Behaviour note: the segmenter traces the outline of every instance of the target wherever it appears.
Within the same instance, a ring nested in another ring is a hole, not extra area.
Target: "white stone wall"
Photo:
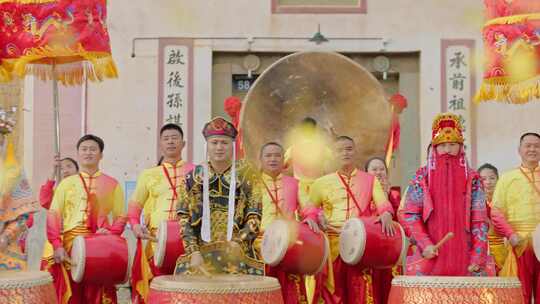
[[[137,58],[131,58],[132,39],[136,37],[196,37],[194,50],[195,162],[203,158],[203,141],[197,134],[205,121],[211,116],[212,78],[212,51],[248,51],[248,37],[255,37],[251,46],[252,51],[287,52],[312,49],[353,52],[379,52],[383,45],[380,40],[343,40],[343,38],[381,38],[387,40],[386,51],[393,52],[420,51],[420,104],[421,152],[430,140],[431,119],[440,109],[440,39],[476,39],[477,59],[481,59],[482,48],[480,32],[483,20],[481,1],[457,0],[375,0],[368,1],[368,14],[271,14],[270,0],[199,1],[173,0],[148,1],[144,0],[118,0],[109,2],[109,29],[112,41],[113,54],[119,69],[120,78],[88,86],[88,131],[102,136],[107,144],[103,166],[105,170],[120,180],[134,180],[141,169],[152,165],[155,161],[157,110],[157,41],[139,41],[136,46]],[[538,106],[518,106],[487,104],[478,108],[476,119],[479,164],[488,159],[505,170],[517,162],[512,144],[521,131],[535,129],[533,120],[538,114]],[[331,41],[318,46],[303,39],[284,39],[294,37],[310,37],[315,31],[319,23],[323,33]],[[504,130],[493,131],[494,124],[505,121],[505,117],[519,117],[519,123],[505,124]],[[480,82],[481,67],[478,66],[477,84]],[[219,37],[232,39],[201,39],[205,37]],[[276,39],[261,39],[256,37],[272,37]]]

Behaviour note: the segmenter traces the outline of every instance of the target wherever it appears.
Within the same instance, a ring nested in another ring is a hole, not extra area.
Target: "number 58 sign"
[[[247,92],[251,87],[252,86],[259,75],[252,75],[252,77],[248,77],[248,75],[244,74],[233,74],[232,77],[232,86],[234,91],[239,92]]]

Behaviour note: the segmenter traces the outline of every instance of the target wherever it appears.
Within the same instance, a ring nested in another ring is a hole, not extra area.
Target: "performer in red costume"
[[[402,224],[408,228],[418,247],[415,253],[407,259],[406,273],[412,275],[466,276],[484,274],[487,255],[487,240],[488,224],[485,198],[481,180],[477,173],[468,166],[463,146],[464,139],[462,132],[462,127],[457,116],[448,112],[437,116],[433,122],[432,143],[433,147],[430,154],[428,165],[419,169],[411,183],[406,194]],[[434,245],[451,232],[455,237],[447,242],[439,249]]]

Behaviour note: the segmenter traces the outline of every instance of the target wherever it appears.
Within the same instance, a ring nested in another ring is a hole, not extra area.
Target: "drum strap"
[[[279,202],[278,197],[277,190],[276,188],[275,197],[274,195],[265,182],[261,176],[262,185],[263,184],[267,192],[270,197],[276,208],[277,213],[280,214],[282,213],[280,208],[279,206]]]
[[[338,176],[348,195],[353,201],[358,210],[359,214],[362,212],[362,209],[361,209],[359,204],[350,187],[349,183],[346,182],[343,176],[339,173],[337,173]],[[348,213],[349,210],[347,210]],[[350,208],[346,208],[348,209]]]
[[[169,217],[170,215],[170,214],[173,209],[173,205],[176,200],[178,197],[176,186],[177,179],[176,172],[176,167],[174,167],[175,173],[175,175],[174,184],[167,169],[165,165],[162,165],[163,170],[166,177],[171,188],[172,193],[173,195],[171,199],[169,211]]]
[[[534,171],[530,173],[532,173],[532,179],[520,166],[520,170],[521,172],[527,179],[538,195],[540,198],[540,190],[536,185],[536,183],[534,179]]]

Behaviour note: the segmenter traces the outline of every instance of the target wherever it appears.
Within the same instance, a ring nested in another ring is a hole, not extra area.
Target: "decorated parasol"
[[[48,80],[52,81],[53,89],[55,132],[55,154],[60,155],[60,129],[58,83],[65,85],[80,85],[87,79],[94,81],[100,81],[106,78],[117,78],[117,70],[111,55],[110,41],[106,21],[106,0],[0,0],[0,11],[2,15],[0,23],[0,81],[8,81],[14,78],[22,78],[26,75],[31,74],[44,81]]]
[[[485,51],[485,70],[482,84],[475,98],[476,102],[492,101],[490,100],[519,104],[526,103],[534,99],[540,98],[540,1],[534,0],[484,0],[487,20],[483,29],[483,36]]]

